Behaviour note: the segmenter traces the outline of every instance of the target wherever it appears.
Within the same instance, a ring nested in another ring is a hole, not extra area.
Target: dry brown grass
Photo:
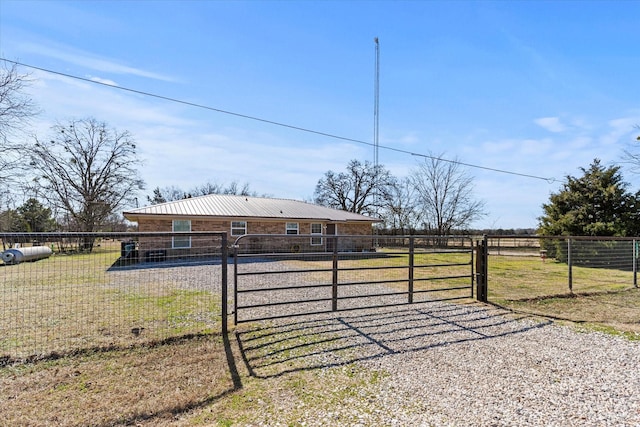
[[[579,324],[591,329],[600,330],[615,334],[620,333],[631,339],[640,339],[640,289],[633,288],[616,291],[571,294],[518,300],[496,300],[499,305],[514,310],[553,318]]]
[[[174,342],[167,344],[97,353],[84,356],[74,356],[46,362],[6,367],[0,370],[0,399],[2,403],[3,423],[14,426],[54,425],[60,426],[103,425],[168,425],[184,414],[215,403],[235,388],[227,365],[221,336],[210,336]]]
[[[205,336],[149,346],[67,357],[38,363],[9,366],[0,369],[0,398],[3,424],[18,427],[40,425],[73,426],[158,426],[211,425],[215,426],[248,425],[275,419],[287,425],[295,425],[301,411],[311,410],[328,411],[334,405],[343,405],[355,392],[360,395],[376,384],[381,373],[361,370],[352,365],[338,366],[319,366],[315,354],[326,350],[325,335],[312,336],[279,330],[275,333],[266,327],[255,332],[247,325],[243,340],[250,348],[244,349],[244,358],[233,334],[228,341],[219,335]],[[257,370],[251,373],[247,368],[250,364]]]

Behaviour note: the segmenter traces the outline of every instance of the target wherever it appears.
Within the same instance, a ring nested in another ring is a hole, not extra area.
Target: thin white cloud
[[[88,78],[92,81],[103,84],[118,87],[116,86],[120,86],[117,83],[112,80],[108,79],[104,79],[99,77],[93,77],[89,76]]]
[[[202,132],[207,124],[201,123],[193,127],[162,128],[150,129],[141,138],[137,138],[143,155],[147,160],[144,170],[144,177],[150,187],[175,185],[187,190],[195,185],[209,181],[221,183],[237,182],[249,184],[251,189],[261,194],[268,194],[278,197],[301,199],[312,195],[317,182],[328,170],[343,171],[347,164],[341,160],[356,157],[353,145],[326,145],[293,147],[280,144],[264,144],[263,139],[253,132],[239,137],[225,130],[225,134]],[[300,159],[315,159],[312,163]],[[279,173],[273,172],[280,167]]]
[[[510,140],[502,141],[490,141],[482,143],[481,148],[482,152],[489,154],[498,154],[512,151],[514,147],[514,141]]]
[[[555,133],[559,133],[564,131],[568,128],[564,124],[563,125],[558,117],[545,117],[539,118],[534,120],[534,124],[535,123],[546,130]]]
[[[164,81],[173,81],[176,80],[168,76],[119,63],[115,60],[102,57],[67,46],[58,44],[46,43],[21,42],[18,50],[54,59],[104,73],[111,73],[123,75],[130,75]]]
[[[543,158],[554,146],[553,140],[549,138],[536,139],[526,138],[521,139],[508,139],[489,141],[483,142],[480,146],[481,152],[491,156],[495,159],[503,159],[507,164],[514,165],[517,159],[522,159],[527,163],[531,162],[532,158]]]
[[[621,143],[624,145],[629,143],[635,139],[635,134],[638,130],[636,126],[640,125],[640,115],[633,117],[627,117],[610,120],[608,123],[609,131],[600,138],[600,142],[605,145],[612,145],[617,143]]]

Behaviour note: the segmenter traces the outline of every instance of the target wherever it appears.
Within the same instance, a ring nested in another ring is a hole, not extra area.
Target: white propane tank
[[[0,255],[4,263],[10,265],[28,261],[35,261],[41,259],[47,258],[52,255],[52,249],[46,246],[35,246],[29,247],[14,248],[6,250]]]

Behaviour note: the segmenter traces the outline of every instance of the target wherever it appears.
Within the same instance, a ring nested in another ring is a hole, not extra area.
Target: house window
[[[174,236],[172,239],[172,248],[176,249],[181,248],[191,248],[191,236]],[[173,220],[172,228],[174,232],[191,232],[191,220]]]
[[[322,224],[320,223],[312,223],[311,226],[311,233],[312,235],[319,234],[317,235],[322,235]],[[318,237],[312,236],[310,244],[313,245],[322,245],[323,241],[322,237]]]
[[[296,235],[299,234],[299,224],[297,223],[286,223],[286,234]]]
[[[231,224],[231,235],[234,236],[238,236],[242,235],[247,234],[247,222],[245,221],[232,221]]]

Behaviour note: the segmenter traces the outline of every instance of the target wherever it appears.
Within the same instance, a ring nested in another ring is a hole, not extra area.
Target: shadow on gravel
[[[271,378],[298,371],[311,370],[344,365],[358,361],[369,360],[399,353],[423,351],[434,348],[481,340],[489,340],[551,325],[551,321],[540,322],[527,315],[518,316],[497,307],[477,304],[464,305],[436,303],[425,303],[416,307],[373,311],[369,310],[332,317],[327,316],[251,325],[236,330],[236,337],[242,358],[250,375],[259,378]],[[528,322],[521,322],[525,319],[532,319]]]

